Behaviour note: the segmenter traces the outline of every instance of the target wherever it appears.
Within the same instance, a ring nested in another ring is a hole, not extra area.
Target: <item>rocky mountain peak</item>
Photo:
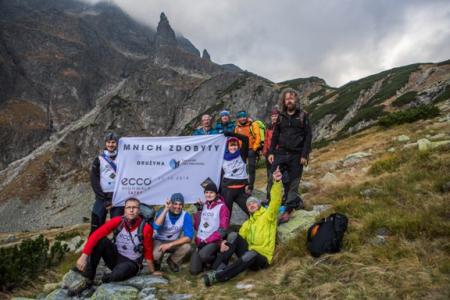
[[[211,61],[211,59],[210,55],[206,49],[204,49],[202,54],[202,58],[207,60],[210,61]]]
[[[155,44],[157,47],[164,46],[175,46],[177,45],[177,41],[175,33],[171,26],[170,27],[169,21],[163,11],[160,16],[160,20],[157,27],[157,32],[155,36]]]

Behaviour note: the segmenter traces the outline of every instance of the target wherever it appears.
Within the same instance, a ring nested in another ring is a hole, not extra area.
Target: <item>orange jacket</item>
[[[249,139],[249,149],[256,151],[257,151],[260,146],[261,142],[260,131],[258,125],[254,122],[246,121],[248,122],[243,125],[238,122],[236,122],[236,126],[234,132],[240,134],[247,136]],[[250,127],[252,127],[252,129],[250,132]]]

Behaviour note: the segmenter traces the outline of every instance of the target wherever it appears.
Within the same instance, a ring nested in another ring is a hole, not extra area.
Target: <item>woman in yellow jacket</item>
[[[278,167],[273,174],[274,183],[271,190],[271,201],[268,208],[261,207],[261,201],[251,196],[247,200],[247,207],[250,214],[249,219],[242,224],[239,234],[234,232],[228,234],[227,240],[222,241],[220,248],[220,253],[211,269],[215,270],[204,275],[203,279],[206,286],[210,286],[215,282],[222,282],[230,279],[242,272],[248,268],[255,271],[268,266],[272,261],[275,248],[275,244],[278,218],[277,219],[278,212],[282,199],[282,185],[281,181],[282,175]],[[232,264],[227,266],[228,261],[235,252],[239,259]]]

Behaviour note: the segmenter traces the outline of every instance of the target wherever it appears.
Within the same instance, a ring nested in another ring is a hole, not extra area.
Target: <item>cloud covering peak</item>
[[[273,1],[269,0],[233,0],[221,1],[199,0],[193,1],[175,0],[112,0],[131,16],[144,23],[156,28],[160,13],[165,12],[174,30],[188,38],[197,48],[207,48],[214,61],[221,64],[233,63],[243,68],[276,82],[299,77],[318,76],[325,79],[330,85],[339,86],[347,82],[393,67],[418,62],[434,62],[449,59],[450,49],[450,2],[435,0],[422,1],[418,0],[379,1],[361,0],[322,0],[310,1],[288,0]],[[100,1],[84,0],[91,3]]]

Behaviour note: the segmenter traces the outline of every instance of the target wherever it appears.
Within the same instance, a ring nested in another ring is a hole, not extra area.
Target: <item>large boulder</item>
[[[127,300],[138,299],[139,290],[134,287],[113,283],[108,283],[102,285],[97,288],[96,292],[92,295],[91,300]]]
[[[293,238],[295,238],[298,233],[309,228],[315,221],[320,212],[316,210],[309,211],[303,210],[298,210],[293,212],[289,221],[289,222],[282,224],[278,226],[278,238],[281,242],[285,242]]]
[[[352,166],[358,163],[362,160],[366,158],[371,156],[372,154],[368,152],[357,152],[355,153],[354,153],[347,155],[343,162],[343,166],[346,167]]]
[[[337,183],[338,179],[337,179],[336,175],[333,174],[329,172],[327,172],[320,180],[321,183],[326,184],[333,184]]]
[[[424,151],[431,150],[432,148],[432,142],[427,139],[419,139],[417,142],[418,147],[419,151]]]
[[[121,285],[131,286],[141,290],[145,288],[149,288],[154,286],[157,285],[166,285],[168,284],[168,280],[164,278],[159,276],[147,275],[139,275],[131,278],[127,280],[119,282],[116,282],[116,284]]]
[[[399,142],[406,142],[410,141],[410,137],[406,135],[402,135],[398,136],[396,140]]]

